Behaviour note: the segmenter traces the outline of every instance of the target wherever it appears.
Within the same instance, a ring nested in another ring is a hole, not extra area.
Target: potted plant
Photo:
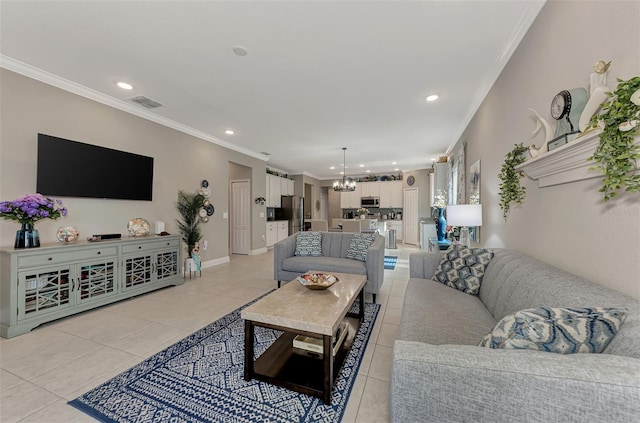
[[[360,217],[362,219],[366,218],[365,217],[369,212],[367,208],[366,208],[360,207],[362,208],[358,208],[356,212]]]
[[[499,186],[500,206],[503,211],[503,217],[506,221],[512,203],[521,204],[524,200],[526,193],[526,187],[520,184],[520,180],[524,175],[522,171],[516,171],[515,167],[526,160],[524,153],[529,150],[521,144],[515,144],[513,150],[506,155],[498,177],[502,181]]]
[[[187,244],[187,251],[190,257],[197,242],[198,243],[202,237],[199,226],[200,221],[199,216],[199,210],[204,206],[205,197],[199,194],[193,193],[189,193],[179,190],[178,193],[178,199],[176,203],[176,208],[181,216],[182,220],[177,220],[178,229],[182,236],[183,241]]]
[[[17,231],[14,248],[31,248],[40,247],[39,234],[35,227],[35,223],[43,219],[50,219],[54,220],[67,215],[67,210],[62,204],[61,200],[43,196],[40,194],[29,194],[12,201],[6,201],[0,202],[0,217],[9,220],[13,220],[21,223],[21,229]]]
[[[264,204],[265,206],[266,199],[263,197],[258,197],[254,199],[255,204],[263,206]]]
[[[593,154],[589,159],[597,163],[594,167],[605,175],[599,192],[603,192],[603,198],[605,202],[614,197],[618,196],[622,189],[629,192],[640,192],[640,174],[637,173],[638,167],[637,161],[640,160],[640,145],[634,141],[640,130],[640,75],[625,81],[618,78],[618,84],[615,91],[606,93],[609,99],[601,104],[602,113],[592,117],[588,128],[601,128],[600,141]]]

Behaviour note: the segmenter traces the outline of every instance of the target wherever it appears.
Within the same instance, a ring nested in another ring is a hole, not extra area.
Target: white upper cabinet
[[[280,180],[281,178],[267,173],[268,191],[267,207],[273,207],[277,208],[281,207],[281,184]]]
[[[402,181],[387,181],[385,182],[380,182],[379,186],[380,208],[403,208],[403,194]]]
[[[294,195],[294,181],[290,179],[286,178],[280,178],[281,180],[281,194],[284,195]]]
[[[361,196],[362,198],[361,189],[362,183],[357,183],[355,191],[349,192],[340,192],[341,198],[341,208],[359,208],[361,204]]]
[[[381,185],[387,182],[365,182],[360,184],[362,187],[361,197],[381,197]]]

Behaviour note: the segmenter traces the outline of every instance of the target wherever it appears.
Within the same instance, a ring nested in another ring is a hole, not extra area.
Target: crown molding
[[[30,78],[58,88],[103,104],[167,127],[237,152],[267,162],[269,157],[230,143],[211,135],[167,118],[158,115],[122,100],[113,97],[63,78],[7,56],[0,54],[0,67],[4,68]]]
[[[451,144],[447,149],[444,155],[449,156],[473,118],[515,51],[544,6],[548,0],[533,0],[524,2],[522,11],[518,19],[514,21],[512,34],[505,43],[504,47],[496,59],[491,70],[487,74],[486,79],[477,92],[475,97],[472,102],[474,106],[463,119],[458,131],[453,138]]]

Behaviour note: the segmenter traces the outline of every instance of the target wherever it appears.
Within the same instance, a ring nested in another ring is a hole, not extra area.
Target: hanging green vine
[[[520,180],[524,175],[522,171],[516,171],[515,167],[525,161],[524,153],[529,149],[521,144],[515,144],[514,149],[505,156],[505,161],[502,166],[498,178],[502,181],[499,186],[500,206],[503,211],[503,217],[506,222],[511,203],[523,204],[526,193],[526,187],[520,184]]]
[[[638,167],[637,162],[640,158],[640,145],[635,143],[635,137],[640,131],[640,75],[626,81],[618,79],[618,85],[613,93],[607,93],[609,99],[601,105],[602,113],[593,117],[590,122],[589,128],[602,127],[599,144],[590,159],[598,164],[593,167],[602,172],[604,176],[602,186],[598,191],[603,193],[604,202],[619,195],[621,189],[630,192],[640,192],[640,174],[637,174]]]

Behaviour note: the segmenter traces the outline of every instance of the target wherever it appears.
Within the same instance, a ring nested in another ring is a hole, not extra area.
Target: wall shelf
[[[531,178],[538,181],[538,187],[544,187],[562,184],[604,176],[598,170],[590,169],[595,163],[586,159],[591,156],[598,145],[600,140],[599,136],[602,131],[598,130],[586,134],[577,138],[566,144],[542,155],[531,159],[515,167],[515,170],[522,171]]]

